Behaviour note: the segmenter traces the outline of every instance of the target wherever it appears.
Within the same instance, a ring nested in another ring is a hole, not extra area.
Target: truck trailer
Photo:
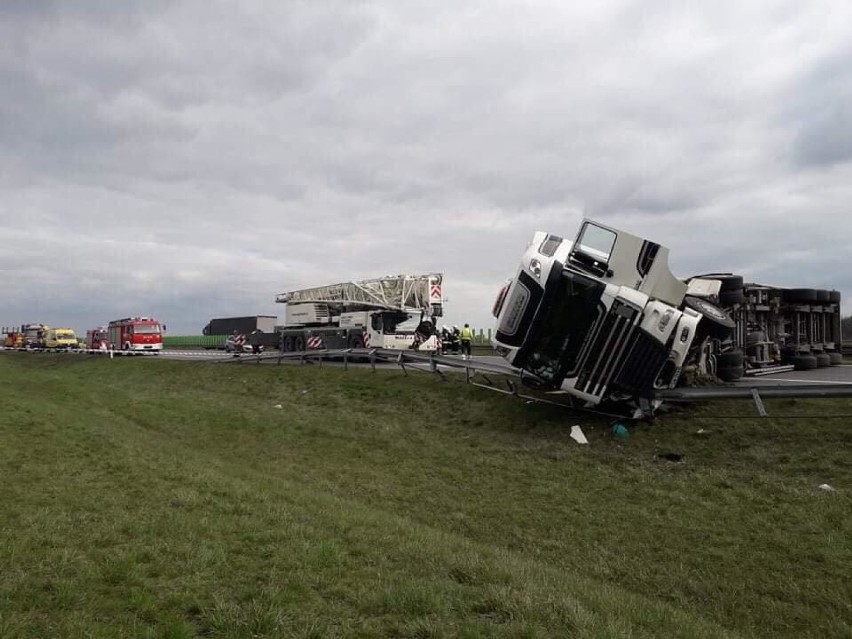
[[[720,353],[720,345],[708,343],[699,362],[704,367],[701,372],[713,373],[724,381],[733,381],[745,375],[758,375],[787,370],[808,370],[842,364],[841,307],[841,293],[836,290],[805,288],[788,288],[745,282],[742,276],[729,273],[701,275],[705,279],[714,278],[722,282],[717,301],[734,320],[735,326],[730,342],[729,356]],[[741,362],[737,358],[736,353],[741,353]]]
[[[201,332],[206,336],[223,336],[227,338],[239,336],[245,341],[256,329],[261,332],[259,336],[252,339],[258,339],[260,344],[266,348],[279,348],[280,337],[277,330],[278,317],[273,315],[256,315],[254,316],[228,317],[211,319]],[[232,350],[231,340],[222,339],[220,343],[205,346],[205,348],[223,348],[227,351]]]
[[[203,329],[202,333],[206,336],[230,336],[235,332],[246,335],[250,334],[253,330],[259,330],[264,333],[275,333],[275,329],[278,321],[276,316],[270,315],[257,315],[253,316],[229,317],[211,319]]]
[[[574,241],[549,233],[537,232],[528,246],[516,275],[500,290],[492,311],[496,319],[495,350],[520,371],[522,383],[548,391],[567,393],[593,406],[608,400],[651,400],[657,391],[677,386],[684,371],[734,380],[749,372],[784,365],[800,368],[831,364],[838,360],[840,318],[839,293],[809,289],[781,289],[744,283],[741,275],[714,274],[678,279],[669,271],[667,247],[585,218]]]
[[[284,324],[278,328],[281,352],[295,352],[316,349],[359,348],[408,349],[433,352],[439,351],[439,341],[435,329],[436,318],[443,315],[442,273],[432,273],[423,275],[396,275],[297,290],[279,294],[275,302],[286,304]]]

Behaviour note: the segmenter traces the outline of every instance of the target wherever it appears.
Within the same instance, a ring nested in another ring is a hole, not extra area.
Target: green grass
[[[712,403],[634,427],[628,440],[615,439],[601,419],[522,401],[424,374],[290,366],[165,361],[154,358],[91,358],[6,352],[0,358],[4,405],[0,423],[0,637],[847,637],[852,635],[852,522],[850,507],[849,419],[818,417],[852,413],[850,400],[767,401],[770,415],[813,415],[801,420],[758,418],[748,402]],[[591,444],[581,448],[567,436],[571,424],[582,424]],[[657,461],[656,454],[683,453],[682,463]],[[835,493],[816,489],[823,482],[836,487]]]

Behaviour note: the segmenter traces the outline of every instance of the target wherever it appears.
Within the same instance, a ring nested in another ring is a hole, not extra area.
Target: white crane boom
[[[339,312],[373,309],[408,311],[416,310],[425,312],[428,316],[440,316],[442,312],[442,273],[432,273],[423,275],[396,275],[297,290],[277,295],[276,302],[292,304],[313,303],[323,304]]]

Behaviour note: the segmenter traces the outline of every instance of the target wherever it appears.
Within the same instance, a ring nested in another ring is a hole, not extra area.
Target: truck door
[[[652,297],[676,306],[681,303],[686,292],[687,285],[673,276],[668,265],[668,248],[617,229],[611,228],[589,220],[584,220],[568,259],[571,265],[596,277],[605,282],[638,290]]]

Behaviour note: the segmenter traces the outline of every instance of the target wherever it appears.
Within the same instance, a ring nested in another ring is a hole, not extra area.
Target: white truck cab
[[[531,386],[568,393],[593,405],[612,397],[650,397],[656,389],[674,387],[705,312],[687,297],[688,285],[674,276],[668,268],[668,248],[585,218],[574,242],[546,232],[537,232],[525,251],[519,270],[498,295],[493,310],[497,325],[494,347],[511,365],[521,369],[522,380]]]

